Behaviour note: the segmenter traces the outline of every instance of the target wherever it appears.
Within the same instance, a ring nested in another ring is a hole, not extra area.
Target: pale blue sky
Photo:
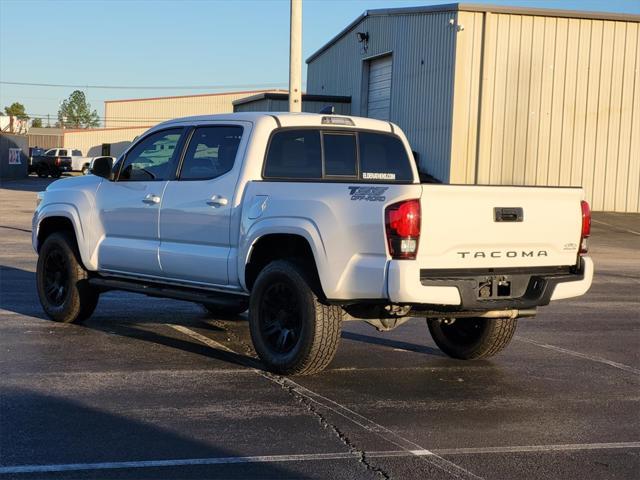
[[[136,1],[64,0],[48,1],[26,0],[0,0],[0,81],[92,85],[159,86],[224,85],[237,87],[260,85],[286,88],[288,79],[288,38],[289,0],[242,0]],[[450,3],[450,1],[372,0],[303,0],[303,59],[309,56],[366,9]],[[68,96],[74,88],[18,86],[0,84],[0,108],[17,100],[25,104],[28,113],[39,115],[50,114],[55,118],[60,101]],[[479,3],[619,12],[640,14],[640,0],[604,0],[562,1],[495,0]],[[103,100],[111,99],[206,93],[214,90],[168,90],[90,89],[86,92],[93,107],[103,114]]]

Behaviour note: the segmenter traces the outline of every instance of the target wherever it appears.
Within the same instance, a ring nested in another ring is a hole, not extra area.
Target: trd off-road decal
[[[385,201],[386,197],[382,194],[389,188],[387,187],[370,187],[348,186],[352,201],[362,200],[369,201]]]

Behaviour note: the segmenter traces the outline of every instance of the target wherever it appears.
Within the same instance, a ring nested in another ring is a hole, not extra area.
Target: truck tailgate
[[[417,258],[420,267],[427,269],[454,269],[532,267],[576,265],[580,242],[582,215],[581,210],[582,190],[578,188],[438,185],[422,185],[421,208],[421,233]]]

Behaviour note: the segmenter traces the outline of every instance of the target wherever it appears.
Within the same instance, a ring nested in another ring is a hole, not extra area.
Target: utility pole
[[[301,77],[302,63],[301,58],[302,54],[301,50],[302,34],[302,0],[290,0],[290,54],[289,77],[289,112],[301,112],[302,108],[301,87]]]

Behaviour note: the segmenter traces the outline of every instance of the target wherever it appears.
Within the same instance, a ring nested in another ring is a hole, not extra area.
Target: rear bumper
[[[594,269],[592,260],[588,257],[582,257],[579,268],[507,269],[492,271],[469,270],[463,271],[437,271],[421,270],[416,261],[390,261],[387,279],[388,297],[391,302],[404,304],[427,305],[432,309],[453,310],[469,310],[480,311],[510,309],[528,309],[546,305],[551,301],[584,295],[591,285]],[[488,278],[505,277],[512,286],[512,296],[503,297],[479,298],[479,286]]]

